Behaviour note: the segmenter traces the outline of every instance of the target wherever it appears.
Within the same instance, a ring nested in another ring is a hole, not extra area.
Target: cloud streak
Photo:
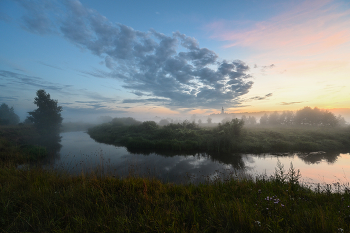
[[[291,105],[305,102],[303,101],[301,102],[281,102],[281,105]]]
[[[114,24],[94,10],[85,7],[78,0],[67,0],[54,4],[43,0],[29,3],[20,1],[26,12],[22,19],[24,28],[30,32],[42,35],[56,32],[77,46],[89,50],[93,54],[103,58],[107,71],[96,70],[92,72],[88,71],[83,73],[100,78],[111,78],[123,81],[123,87],[140,96],[144,95],[151,98],[125,99],[123,103],[154,102],[160,99],[170,108],[191,108],[195,107],[214,108],[218,106],[233,107],[240,104],[240,97],[248,93],[253,84],[249,71],[249,67],[243,62],[238,60],[232,61],[220,60],[215,52],[205,48],[201,48],[196,40],[178,32],[174,32],[171,36],[165,35],[152,29],[146,32],[141,32],[122,24]],[[56,18],[50,18],[48,12],[63,8],[63,14],[56,14]]]
[[[335,3],[329,0],[307,0],[295,6],[290,7],[288,11],[264,21],[256,22],[245,22],[246,26],[242,29],[239,28],[238,22],[221,20],[209,24],[206,28],[213,33],[211,37],[230,42],[224,47],[240,46],[261,49],[287,50],[291,53],[314,54],[318,54],[335,48],[349,42],[350,38],[350,32],[348,29],[350,26],[350,10],[339,3]]]
[[[248,99],[251,100],[262,100],[267,99],[267,98],[272,96],[274,94],[270,93],[268,94],[267,94],[264,96],[256,96]]]

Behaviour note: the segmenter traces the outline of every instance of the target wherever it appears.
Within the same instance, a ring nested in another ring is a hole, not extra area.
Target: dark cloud
[[[39,64],[49,67],[54,68],[60,70],[64,70],[62,68],[52,65],[39,61],[38,62]]]
[[[274,94],[270,93],[268,94],[267,94],[264,96],[256,96],[249,99],[250,100],[263,100],[267,98],[272,96]]]
[[[160,102],[166,102],[170,101],[166,99],[153,98],[150,98],[146,99],[125,99],[124,98],[123,103],[145,103]]]
[[[25,29],[33,33],[40,34],[50,34],[54,32],[55,31],[55,27],[48,14],[49,10],[53,10],[55,7],[52,1],[48,0],[40,0],[26,1],[16,0],[25,10],[26,8],[26,12],[27,13],[22,16],[22,20],[23,24],[21,26]]]
[[[38,77],[25,75],[4,70],[0,70],[0,76],[1,80],[5,80],[10,83],[17,88],[21,89],[25,86],[30,86],[37,90],[38,89],[52,90],[60,93],[66,96],[77,96],[81,95],[95,101],[94,104],[99,103],[114,103],[118,100],[115,98],[105,97],[98,93],[89,91],[83,89],[77,90],[72,90],[72,85],[63,85],[61,84],[48,82]]]
[[[139,97],[146,95],[142,92],[138,91],[133,91],[132,93],[138,96],[141,96]]]
[[[281,102],[280,106],[281,105],[290,105],[294,104],[303,103],[304,101],[300,102]]]
[[[18,99],[18,97],[8,97],[0,96],[0,102],[15,101],[19,100]]]
[[[38,89],[53,90],[57,91],[64,92],[66,88],[70,87],[70,85],[64,85],[53,83],[48,82],[38,77],[25,75],[17,73],[4,70],[0,70],[0,77],[2,77],[2,79],[6,80],[10,83],[15,84],[16,87],[21,88],[22,86],[26,86],[26,85],[34,87]]]
[[[47,16],[47,9],[53,6],[39,6],[38,1],[20,4],[27,10],[27,16],[23,18],[27,29],[37,33],[47,33],[51,31],[60,31],[63,37],[81,48],[87,49],[97,56],[101,57],[109,72],[98,70],[81,72],[94,77],[119,79],[124,82],[123,87],[130,90],[138,96],[145,95],[154,98],[134,99],[125,99],[124,103],[155,101],[161,98],[165,105],[171,108],[189,108],[198,107],[215,108],[219,106],[232,107],[240,104],[240,97],[249,92],[253,84],[250,80],[249,67],[243,62],[238,60],[234,61],[220,60],[215,52],[205,48],[201,48],[196,40],[177,31],[170,36],[158,32],[152,29],[147,32],[141,32],[122,24],[114,24],[94,10],[86,8],[78,0],[66,0],[62,2],[56,2],[60,7],[65,9],[60,19],[55,21],[55,23],[51,22]]]

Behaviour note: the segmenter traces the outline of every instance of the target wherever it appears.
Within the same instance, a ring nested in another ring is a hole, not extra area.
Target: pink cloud
[[[326,0],[310,0],[292,8],[288,11],[264,21],[257,22],[245,21],[247,22],[227,21],[223,20],[214,22],[206,27],[212,33],[212,37],[220,40],[229,42],[225,47],[239,46],[248,47],[259,49],[278,50],[283,49],[285,52],[293,54],[297,52],[301,55],[314,55],[328,51],[336,47],[350,42],[350,10],[346,9],[339,4],[335,4],[334,1]]]

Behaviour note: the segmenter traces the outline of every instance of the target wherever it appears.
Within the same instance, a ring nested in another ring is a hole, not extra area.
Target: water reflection
[[[70,132],[61,134],[62,138],[61,142],[62,146],[59,153],[52,157],[47,158],[44,163],[44,167],[56,169],[63,169],[73,174],[94,171],[99,174],[104,175],[126,176],[130,175],[147,176],[156,177],[162,180],[176,183],[193,182],[203,182],[209,178],[215,178],[215,176],[226,177],[232,175],[245,176],[250,174],[254,176],[260,174],[265,173],[269,175],[273,174],[278,160],[284,165],[287,171],[291,162],[292,162],[295,168],[300,169],[304,180],[311,182],[333,182],[335,177],[350,177],[350,158],[349,154],[332,153],[322,154],[285,154],[281,155],[263,154],[216,154],[196,153],[181,155],[176,153],[157,151],[129,151],[125,148],[96,142],[83,132]]]

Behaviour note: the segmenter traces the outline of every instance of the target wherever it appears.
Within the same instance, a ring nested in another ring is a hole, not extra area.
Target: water
[[[190,181],[195,183],[219,177],[224,178],[230,176],[245,176],[250,175],[254,176],[264,174],[268,176],[274,173],[278,160],[283,164],[285,169],[288,170],[292,161],[294,168],[300,169],[303,182],[312,183],[345,183],[349,182],[350,176],[350,154],[331,153],[319,155],[291,154],[280,156],[269,154],[210,154],[200,153],[189,155],[163,153],[159,154],[143,152],[144,153],[131,153],[124,147],[118,147],[96,142],[85,132],[68,132],[61,134],[62,138],[61,143],[62,146],[59,152],[43,161],[44,167],[52,169],[63,169],[72,174],[77,174],[94,171],[98,175],[112,175],[120,177],[124,177],[128,175],[155,177],[164,181],[179,183],[185,183]]]

